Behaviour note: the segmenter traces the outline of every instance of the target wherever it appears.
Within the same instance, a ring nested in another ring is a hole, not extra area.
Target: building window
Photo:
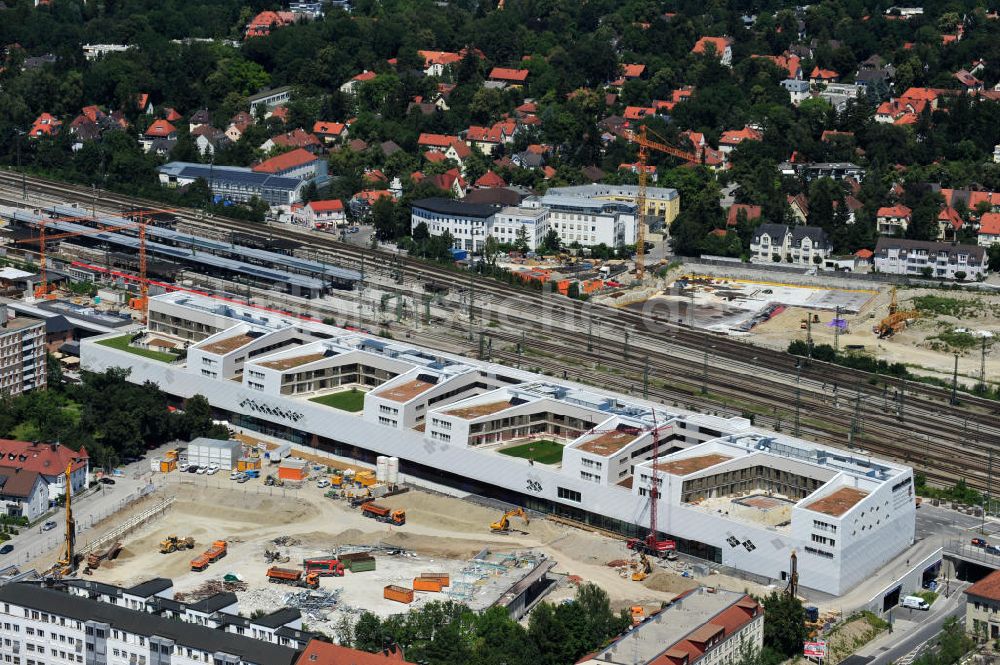
[[[575,491],[567,489],[562,487],[557,487],[557,494],[558,498],[578,502],[582,502],[582,496],[580,492]]]

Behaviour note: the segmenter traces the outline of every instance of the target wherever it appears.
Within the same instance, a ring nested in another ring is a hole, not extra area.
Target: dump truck
[[[303,568],[308,575],[314,573],[322,577],[332,576],[335,577],[343,577],[345,573],[345,566],[339,559],[333,558],[327,558],[323,559],[307,559],[303,561]]]
[[[193,549],[195,545],[195,541],[193,537],[180,538],[172,534],[162,541],[159,546],[159,550],[161,554],[172,553],[179,550],[188,549]]]
[[[363,516],[369,517],[381,522],[392,524],[400,526],[405,524],[406,520],[405,511],[401,510],[395,510],[369,501],[361,506]]]
[[[315,589],[319,587],[319,574],[312,572],[305,573],[299,570],[276,567],[271,567],[266,572],[269,582],[273,583],[286,584],[306,588]]]
[[[212,547],[207,550],[201,555],[191,561],[191,571],[202,571],[206,569],[209,564],[217,561],[226,555],[227,551],[227,542],[223,540],[218,540],[213,542]]]

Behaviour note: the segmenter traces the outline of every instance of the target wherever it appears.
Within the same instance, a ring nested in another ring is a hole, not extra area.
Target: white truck
[[[925,610],[923,611],[929,610],[930,606],[924,599],[917,596],[909,595],[904,597],[901,602],[901,606],[910,609]]]

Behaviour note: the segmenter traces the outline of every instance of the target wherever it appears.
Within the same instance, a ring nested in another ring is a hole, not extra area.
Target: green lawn
[[[99,341],[97,343],[105,346],[162,362],[169,363],[177,359],[177,355],[129,346],[129,338],[125,335],[117,337],[111,338]]]
[[[540,440],[519,445],[497,451],[503,454],[533,460],[539,463],[548,464],[554,464],[561,463],[563,452],[563,445],[555,441],[549,440]]]
[[[310,401],[349,412],[357,412],[362,410],[364,405],[364,392],[356,389],[321,396],[309,399]]]

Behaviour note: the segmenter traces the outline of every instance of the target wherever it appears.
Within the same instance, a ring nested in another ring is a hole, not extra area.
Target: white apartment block
[[[453,248],[479,253],[484,249],[486,239],[491,233],[497,209],[490,205],[465,203],[445,198],[432,198],[413,201],[411,212],[411,231],[416,229],[421,223],[425,223],[431,236],[439,236],[448,231],[454,239]]]
[[[550,188],[545,192],[549,196],[566,196],[599,200],[624,202],[637,204],[638,186],[626,184],[616,185],[601,183]],[[677,189],[661,187],[647,187],[646,194],[645,216],[647,223],[653,226],[669,226],[680,212],[680,197]]]
[[[948,279],[976,280],[988,274],[988,261],[985,248],[975,245],[955,245],[930,241],[920,241],[883,237],[879,237],[874,255],[874,266],[877,272],[889,274],[908,275],[918,277],[926,275],[930,277]]]
[[[534,251],[542,244],[549,229],[550,211],[545,208],[527,208],[516,206],[502,208],[496,213],[491,233],[500,243],[514,244],[517,240],[522,228],[526,236],[526,241],[530,250]]]
[[[756,229],[750,245],[751,262],[759,263],[782,262],[806,267],[820,264],[831,255],[833,247],[826,234],[821,228],[800,225],[791,227],[785,225],[764,223]]]
[[[835,595],[846,592],[912,543],[915,520],[911,468],[753,428],[748,420],[695,414],[495,364],[473,360],[255,308],[224,303],[203,296],[175,293],[150,298],[150,329],[190,342],[186,362],[164,363],[98,344],[102,336],[81,342],[82,368],[95,371],[118,366],[131,367],[130,382],[153,381],[177,400],[205,394],[219,417],[233,426],[370,463],[379,455],[398,456],[402,473],[561,516],[631,536],[644,536],[648,529],[653,429],[657,431],[661,458],[656,476],[663,489],[657,510],[681,552],[781,582],[792,550],[798,552],[800,573],[809,586]],[[501,453],[504,448],[546,438],[564,446],[560,463],[536,463]],[[363,410],[355,414],[310,400],[352,388],[365,392]],[[784,517],[772,524],[758,512]]]
[[[45,328],[44,322],[36,319],[21,317],[10,318],[7,307],[0,304],[0,395],[15,396],[46,385],[46,361]]]
[[[613,248],[636,243],[637,233],[636,204],[618,201],[609,201],[579,197],[547,194],[540,197],[535,196],[526,198],[523,202],[523,207],[534,208],[547,208],[550,214],[548,227],[556,232],[565,246],[575,242],[583,246],[590,246],[603,244]]]

